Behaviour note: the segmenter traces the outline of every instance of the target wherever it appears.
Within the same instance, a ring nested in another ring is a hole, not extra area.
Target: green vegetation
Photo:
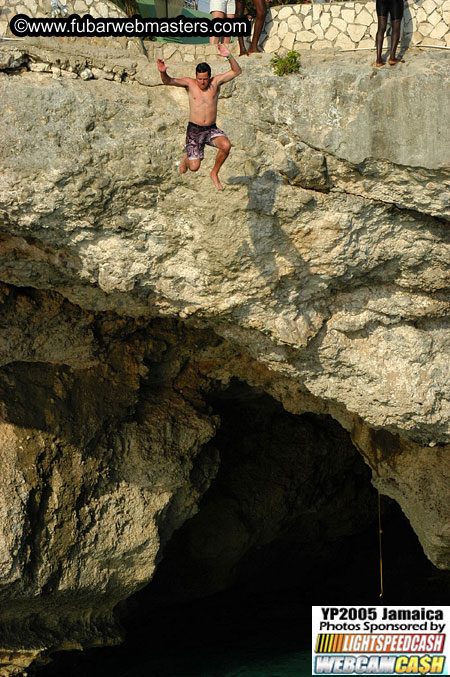
[[[298,72],[300,67],[300,54],[296,51],[290,51],[284,56],[280,56],[277,52],[273,57],[270,62],[276,74],[280,76],[292,73]]]

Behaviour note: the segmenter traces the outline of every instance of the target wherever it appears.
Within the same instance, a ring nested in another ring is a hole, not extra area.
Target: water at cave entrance
[[[121,673],[121,677],[140,677],[144,675],[157,677],[170,675],[173,677],[309,677],[311,673],[311,650],[275,653],[277,652],[269,652],[267,648],[260,647],[259,651],[255,648],[246,653],[234,654],[230,652],[219,654],[207,652],[203,657],[185,656],[178,660],[175,656],[172,665],[170,660],[146,662],[135,666],[126,671]]]
[[[226,646],[223,650],[207,648],[204,652],[178,654],[176,648],[171,656],[163,656],[141,660],[133,664],[133,659],[130,655],[130,664],[127,668],[122,661],[118,661],[115,668],[108,662],[102,667],[100,659],[94,672],[88,671],[89,676],[103,677],[104,674],[110,677],[231,677],[309,677],[311,673],[311,650],[295,651],[279,651],[261,646],[236,652]]]
[[[223,668],[218,667],[214,674],[226,677],[244,676],[249,677],[309,677],[311,674],[311,651],[303,651],[305,652],[290,653],[270,658],[266,658],[254,656],[246,659],[244,655],[239,659],[233,659],[229,657],[223,664]],[[195,671],[185,673],[186,677],[198,677],[199,673]]]
[[[68,655],[64,654],[40,672],[30,674],[46,677],[55,677],[64,674],[69,677],[82,674],[86,677],[290,677],[309,677],[311,673],[311,651],[307,646],[308,637],[302,637],[302,649],[297,649],[291,639],[287,645],[275,632],[273,637],[256,638],[252,641],[238,641],[237,646],[231,637],[224,637],[224,643],[202,644],[201,635],[194,646],[185,645],[176,638],[172,646],[163,641],[160,649],[150,638],[148,647],[102,649]]]
[[[124,622],[128,627],[125,642],[117,647],[93,649],[82,652],[63,652],[53,656],[53,661],[31,676],[42,677],[137,677],[307,677],[311,674],[311,606],[303,603],[303,594],[292,588],[255,594],[242,587],[221,592],[211,597],[169,607],[154,607],[147,605],[146,622],[137,607]]]

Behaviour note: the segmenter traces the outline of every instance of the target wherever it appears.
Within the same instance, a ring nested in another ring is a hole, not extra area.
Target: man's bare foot
[[[222,184],[221,184],[217,174],[213,171],[211,171],[210,176],[215,185],[218,190],[223,190],[223,188]]]
[[[258,48],[260,47],[256,47],[254,48],[250,48],[248,51],[248,55],[252,54],[253,53],[262,53],[262,50]]]
[[[187,169],[187,155],[185,154],[182,159],[179,166],[179,173],[182,174],[186,173]]]
[[[395,59],[390,58],[388,62],[391,66],[395,65],[399,63],[404,63],[405,61],[404,59],[400,59],[394,58]]]
[[[377,61],[376,63],[376,67],[382,67],[384,64],[384,62],[382,61]]]
[[[242,50],[244,51],[240,51],[239,56],[248,56],[248,54],[247,50]]]

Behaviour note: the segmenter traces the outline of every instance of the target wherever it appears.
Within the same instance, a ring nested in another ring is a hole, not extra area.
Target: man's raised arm
[[[231,70],[221,74],[214,76],[215,83],[219,86],[225,83],[230,81],[242,73],[242,70],[239,65],[235,59],[231,54],[230,50],[224,45],[219,43],[218,47],[220,54],[229,60],[230,64]]]
[[[158,69],[160,73],[162,81],[164,85],[169,85],[182,87],[186,88],[189,86],[189,82],[192,78],[171,78],[167,73],[167,67],[162,59],[158,59],[157,62]]]

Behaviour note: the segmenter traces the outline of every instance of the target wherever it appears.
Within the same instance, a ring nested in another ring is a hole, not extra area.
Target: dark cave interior
[[[213,667],[198,668],[200,653],[210,666],[215,662],[207,656],[225,652],[301,650],[310,647],[311,604],[369,605],[450,603],[449,574],[436,569],[426,558],[416,536],[398,505],[383,495],[382,500],[384,596],[380,598],[377,491],[370,484],[370,471],[343,428],[330,417],[307,414],[297,416],[287,413],[277,401],[234,379],[226,389],[218,389],[208,396],[212,412],[220,416],[221,426],[213,442],[221,461],[217,476],[201,500],[198,513],[181,527],[168,542],[152,582],[116,609],[125,633],[125,642],[119,647],[53,654],[53,661],[28,673],[46,677],[61,675],[162,675],[194,675],[208,677],[232,674]],[[191,673],[188,666],[191,659],[197,666]]]

